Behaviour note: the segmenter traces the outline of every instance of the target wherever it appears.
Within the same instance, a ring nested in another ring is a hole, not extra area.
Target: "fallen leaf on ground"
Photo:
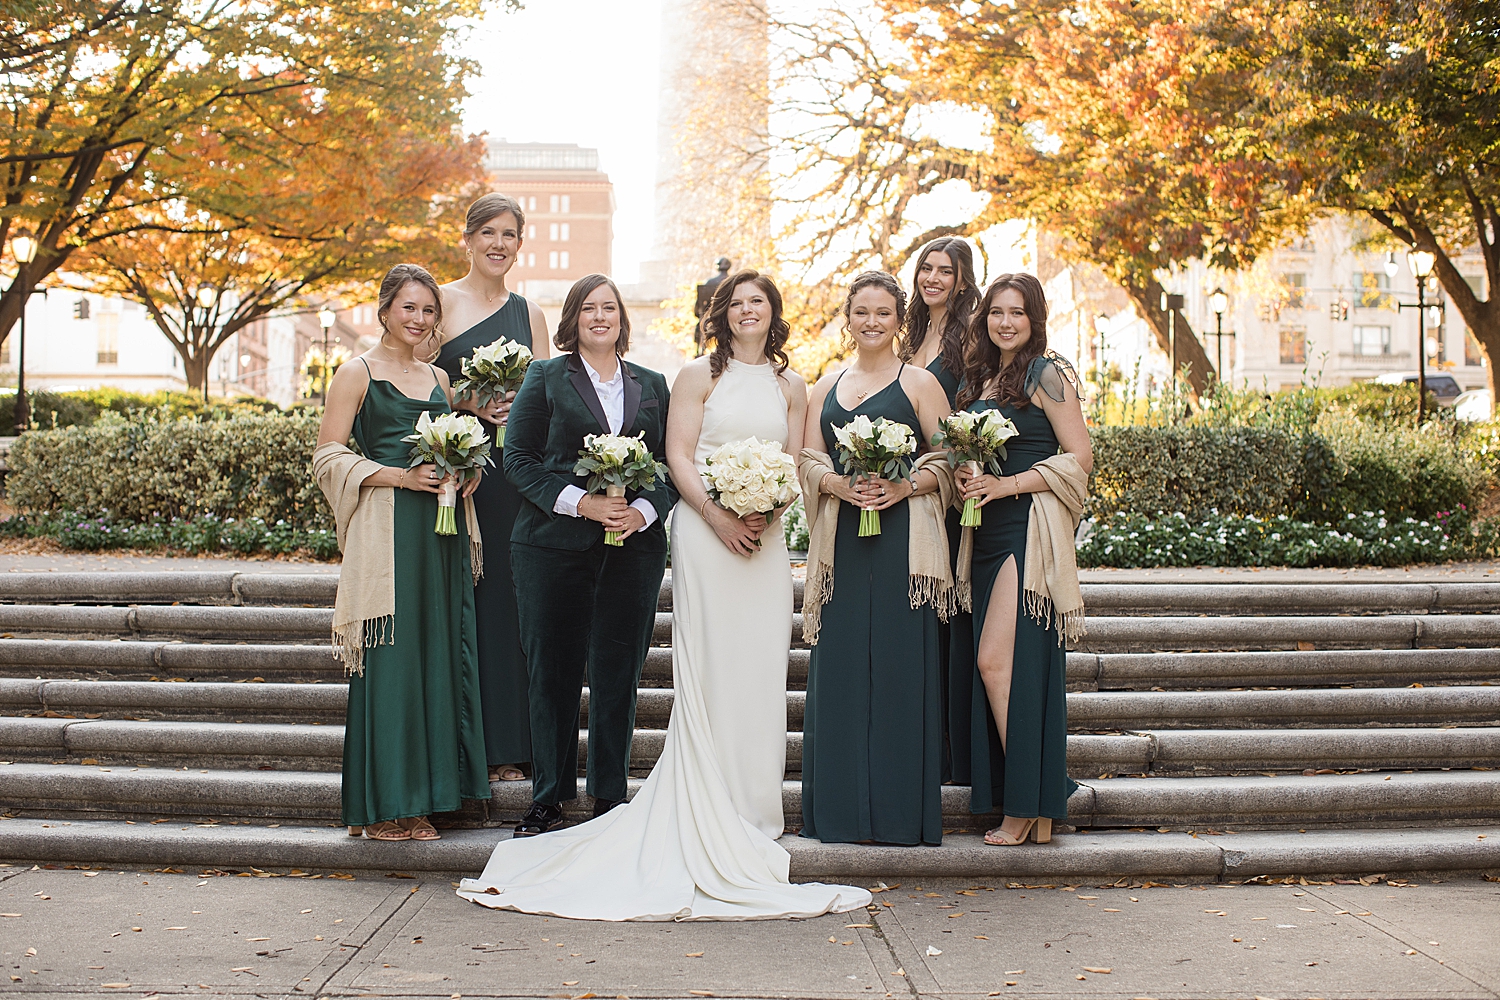
[[[942,954],[941,950],[929,945],[926,950],[926,955],[929,957],[934,957]]]
[[[983,935],[975,935],[973,939],[980,940],[988,940],[988,937]]]
[[[1097,974],[1112,974],[1112,967],[1083,967],[1084,971]]]
[[[574,986],[578,985],[579,981],[564,981],[561,985],[568,986]]]
[[[875,926],[870,923],[862,923],[858,924],[852,924],[846,925],[846,929],[861,928],[872,928]]]
[[[699,958],[704,956],[704,951],[693,953],[686,953],[684,957]],[[830,942],[835,939],[830,938]]]
[[[107,983],[101,984],[102,988],[113,989],[122,989],[129,988],[131,984],[127,982],[125,983]]]
[[[715,995],[711,991],[697,990],[690,990],[689,993],[694,996],[711,997]]]

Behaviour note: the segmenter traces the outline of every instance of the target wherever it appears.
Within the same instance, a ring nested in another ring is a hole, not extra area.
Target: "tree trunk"
[[[1492,310],[1485,310],[1492,314],[1480,321],[1480,326],[1470,328],[1480,346],[1486,369],[1486,382],[1490,396],[1490,419],[1494,419],[1497,409],[1497,400],[1500,400],[1500,382],[1497,382],[1497,361],[1500,361],[1500,317],[1495,316]]]
[[[211,360],[211,357],[192,356],[185,352],[179,351],[184,367],[184,377],[190,390],[198,390],[207,396],[207,374]]]
[[[1202,397],[1208,390],[1212,376],[1216,377],[1215,368],[1181,310],[1174,310],[1175,314],[1176,354],[1176,363],[1179,374],[1186,366],[1188,386],[1195,397]],[[1167,312],[1159,308],[1164,289],[1153,277],[1143,285],[1126,283],[1125,288],[1140,313],[1153,330],[1158,344],[1168,356],[1172,357],[1171,332]]]

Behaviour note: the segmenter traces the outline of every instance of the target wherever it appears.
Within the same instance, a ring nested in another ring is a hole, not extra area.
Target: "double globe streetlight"
[[[29,291],[22,303],[19,324],[19,335],[17,357],[17,390],[14,411],[14,429],[17,436],[29,428],[29,409],[24,380],[26,314],[30,296]],[[23,232],[12,239],[11,245],[12,253],[18,265],[16,283],[22,283],[26,269],[35,259],[39,248],[39,242],[27,232]]]
[[[1425,290],[1435,265],[1436,254],[1425,250],[1412,250],[1406,254],[1409,268],[1416,281],[1418,300],[1417,306],[1419,323],[1418,336],[1418,389],[1419,395],[1417,421],[1419,428],[1425,420],[1426,410],[1426,360],[1427,354]],[[1394,254],[1387,262],[1388,273],[1394,263]]]

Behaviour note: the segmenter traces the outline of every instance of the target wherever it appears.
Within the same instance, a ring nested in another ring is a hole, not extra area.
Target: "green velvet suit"
[[[648,528],[625,539],[622,547],[606,546],[599,522],[554,512],[555,502],[568,484],[586,489],[586,477],[572,473],[586,435],[610,433],[605,414],[585,368],[575,353],[532,363],[512,406],[507,424],[504,473],[524,499],[510,538],[521,640],[528,661],[534,801],[551,805],[577,798],[577,741],[584,673],[590,687],[587,792],[598,799],[624,800],[640,673],[650,644],[668,549],[664,523],[678,496],[664,477],[653,490],[627,494],[627,502],[644,497],[659,515]],[[658,460],[663,460],[669,393],[662,374],[621,360],[625,375],[622,435],[641,435]]]

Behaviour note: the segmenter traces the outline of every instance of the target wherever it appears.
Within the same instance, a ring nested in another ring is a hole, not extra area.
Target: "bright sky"
[[[601,169],[609,174],[615,189],[613,268],[616,279],[632,283],[651,246],[655,172],[660,0],[527,0],[525,10],[506,14],[501,4],[472,32],[462,52],[479,63],[482,75],[471,81],[472,95],[465,108],[466,129],[517,142],[561,142],[599,149]]]

